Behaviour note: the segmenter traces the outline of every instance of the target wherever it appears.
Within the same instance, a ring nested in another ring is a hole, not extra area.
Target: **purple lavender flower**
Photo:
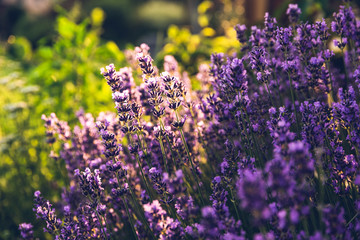
[[[211,185],[213,190],[213,192],[210,196],[210,201],[212,201],[212,206],[218,215],[219,216],[224,217],[228,217],[229,215],[229,210],[227,206],[226,207],[227,194],[228,194],[226,190],[225,191],[225,187],[221,182],[221,178],[220,176],[216,176],[212,181]]]
[[[21,235],[22,239],[27,240],[32,240],[33,238],[33,225],[29,223],[21,223],[20,225],[19,223],[19,228]]]
[[[274,36],[277,25],[277,21],[276,18],[270,16],[268,12],[266,12],[264,18],[264,27],[265,34],[268,39],[272,38]]]
[[[99,130],[101,136],[103,140],[103,143],[105,147],[105,149],[104,153],[105,157],[109,159],[110,160],[117,160],[117,158],[119,154],[122,149],[121,145],[117,144],[114,134],[109,132],[107,129],[109,125],[109,122],[105,120],[105,122],[104,124],[98,121],[96,124],[96,125]]]
[[[288,144],[288,152],[291,166],[294,172],[296,181],[302,185],[303,183],[307,181],[307,179],[312,177],[314,169],[314,161],[312,158],[311,153],[310,155],[308,144],[307,144],[302,141],[294,141],[289,143]]]
[[[287,11],[286,9],[286,14],[288,15],[290,23],[292,23],[293,24],[298,22],[299,20],[299,18],[301,14],[301,10],[298,6],[298,4],[289,4]]]
[[[139,63],[139,65],[144,75],[149,76],[153,76],[155,72],[152,64],[153,60],[150,55],[141,56],[140,54],[137,59]]]
[[[65,206],[64,209],[64,218],[63,225],[60,231],[60,239],[69,239],[78,237],[79,239],[81,236],[81,232],[80,227],[78,221],[76,221],[70,211],[70,207],[69,206]]]
[[[224,58],[224,54],[220,53],[218,54],[212,54],[211,56],[210,73],[215,79],[219,79],[222,77],[223,73],[222,64],[223,66]]]
[[[355,82],[357,85],[358,89],[360,89],[360,66],[354,71],[353,75],[353,79],[354,77]]]
[[[45,121],[46,132],[47,140],[48,143],[54,143],[56,140],[54,136],[57,132],[59,140],[65,141],[69,140],[71,135],[70,128],[66,122],[62,121],[59,120],[55,114],[56,113],[51,113],[49,117],[47,117],[43,114],[41,118]]]
[[[251,33],[249,39],[249,44],[250,42],[252,47],[257,47],[264,46],[264,45],[267,41],[267,40],[264,35],[264,33],[261,29],[256,26],[252,26],[251,29]]]
[[[194,203],[194,201],[192,197],[187,195],[183,195],[185,196],[181,196],[178,198],[176,200],[175,206],[177,214],[184,220],[188,222],[191,219],[195,218],[198,212],[198,209]]]
[[[154,168],[149,169],[149,177],[151,180],[153,184],[153,187],[160,196],[162,196],[162,201],[166,202],[167,203],[171,201],[172,200],[172,196],[169,191],[166,183],[163,179],[162,175],[160,169],[159,171],[156,167],[152,167]]]
[[[95,207],[97,206],[99,198],[100,198],[101,194],[104,189],[102,186],[99,170],[97,169],[96,168],[93,172],[88,168],[86,168],[85,171],[80,172],[77,168],[75,171],[75,176],[78,176],[79,180],[80,187],[84,195],[90,198]]]
[[[219,239],[220,235],[221,235],[221,231],[225,229],[225,226],[219,222],[218,216],[217,215],[212,207],[207,206],[207,207],[202,208],[201,211],[202,219],[200,223],[195,223],[192,227],[188,226],[186,230],[189,235],[194,238],[197,239],[201,238],[206,239]]]
[[[350,86],[348,90],[349,91],[344,91],[341,87],[339,90],[339,96],[341,101],[337,103],[334,103],[333,108],[334,106],[334,112],[335,116],[341,120],[342,120],[343,125],[344,123],[347,127],[358,121],[355,120],[359,119],[359,107],[356,102],[356,95],[354,90],[352,86]]]
[[[302,112],[302,120],[303,124],[302,131],[302,135],[303,139],[307,141],[312,149],[318,146],[323,146],[326,136],[326,129],[330,127],[331,122],[328,117],[331,113],[329,107],[323,103],[317,101],[313,103],[306,101],[301,104],[300,109],[301,114]]]
[[[292,203],[292,198],[294,197],[296,189],[296,180],[291,175],[291,169],[290,165],[286,163],[283,159],[279,158],[275,158],[266,164],[265,171],[268,174],[267,179],[267,183],[269,188],[271,192],[271,196],[276,200],[278,205],[282,208],[290,206]]]
[[[339,12],[338,13],[334,13],[333,16],[335,20],[331,22],[331,30],[341,36],[342,40],[353,37],[356,27],[356,19],[351,7],[340,6]]]
[[[320,20],[322,21],[317,21],[315,24],[315,28],[317,32],[318,36],[320,39],[320,40],[324,42],[324,41],[328,40],[329,36],[330,35],[328,31],[329,29],[324,19]]]
[[[227,63],[224,67],[225,81],[227,81],[228,82],[226,83],[235,89],[240,91],[241,92],[247,92],[247,73],[244,67],[243,63],[243,59],[234,58],[232,59],[227,59]]]
[[[161,74],[161,78],[163,82],[166,97],[167,95],[168,104],[169,108],[174,110],[175,111],[179,108],[183,100],[183,97],[185,94],[183,83],[179,81],[176,77],[171,76],[169,73],[165,72]]]
[[[308,67],[307,65],[308,75],[307,77],[309,86],[312,87],[319,86],[320,82],[319,81],[322,77],[322,67],[324,63],[324,59],[321,57],[312,57],[309,62]],[[328,79],[321,79],[326,81]]]
[[[246,43],[247,39],[246,34],[246,25],[242,24],[244,25],[237,24],[235,27],[235,30],[237,34],[237,39],[238,39],[240,43]]]
[[[145,214],[146,219],[150,222],[149,223],[151,229],[155,235],[155,236],[159,236],[166,226],[163,226],[169,221],[171,220],[169,219],[168,219],[166,211],[162,208],[159,201],[155,199],[152,203],[144,204],[143,206]]]
[[[351,239],[349,235],[349,232],[346,231],[346,221],[344,217],[344,210],[341,206],[338,205],[334,206],[328,206],[323,209],[323,220],[325,224],[326,228],[325,233],[333,239],[341,238],[344,239]]]
[[[251,212],[254,218],[255,222],[259,223],[258,222],[263,219],[264,220],[269,219],[270,215],[269,207],[266,202],[267,198],[266,190],[266,186],[264,180],[259,172],[253,172],[245,169],[243,178],[237,182],[237,190],[238,196],[241,201],[241,208],[250,212]]]
[[[293,44],[292,41],[293,36],[292,29],[291,27],[286,28],[280,27],[279,29],[278,27],[276,34],[276,38],[279,44],[279,48],[284,52],[289,53],[291,49]]]
[[[268,82],[271,73],[269,69],[269,63],[266,55],[267,55],[265,48],[261,47],[257,47],[259,48],[253,48],[253,49],[250,53],[250,64],[251,68],[256,70],[255,71],[256,79],[262,83],[267,82]]]
[[[107,81],[107,83],[111,88],[112,91],[115,92],[120,90],[122,86],[122,80],[119,75],[118,72],[116,72],[114,64],[111,64],[102,69],[101,67],[100,71],[101,73]]]
[[[178,73],[178,63],[175,58],[171,55],[166,55],[164,58],[164,68],[165,72],[168,72],[173,75]]]
[[[41,195],[40,191],[36,191],[34,194],[35,197],[34,202],[35,202],[33,211],[37,212],[36,213],[36,217],[41,219],[46,222],[46,228],[44,228],[44,232],[47,232],[51,234],[51,235],[58,236],[62,223],[61,219],[57,218],[57,216],[53,207],[52,209],[52,204],[48,201],[44,199]]]

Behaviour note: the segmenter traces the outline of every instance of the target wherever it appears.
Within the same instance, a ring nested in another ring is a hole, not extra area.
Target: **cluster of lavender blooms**
[[[54,159],[65,161],[70,185],[64,190],[56,211],[48,200],[44,199],[39,191],[35,192],[35,212],[46,224],[45,231],[60,239],[217,239],[230,240],[253,239],[360,239],[360,154],[360,115],[358,103],[360,99],[360,21],[356,19],[349,2],[344,2],[330,24],[323,20],[313,23],[299,22],[301,11],[296,4],[290,4],[286,13],[291,24],[287,27],[279,26],[276,19],[266,14],[263,28],[253,26],[249,32],[243,24],[234,27],[242,47],[237,55],[212,54],[210,66],[202,64],[196,79],[202,83],[202,90],[193,90],[187,73],[181,73],[175,58],[166,56],[162,74],[154,64],[147,45],[143,44],[127,54],[131,66],[117,70],[113,64],[100,70],[111,89],[116,111],[100,114],[96,120],[89,114],[78,112],[81,125],[72,129],[53,114],[44,118],[49,143],[61,142],[60,152],[51,154]],[[19,228],[24,239],[33,239],[32,224],[21,224]],[[136,79],[142,81],[138,87],[135,83]],[[333,41],[335,48],[328,48]]]

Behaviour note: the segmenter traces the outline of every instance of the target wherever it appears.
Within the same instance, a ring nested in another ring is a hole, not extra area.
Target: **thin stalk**
[[[159,137],[159,141],[161,149],[162,154],[165,167],[166,172],[170,172],[168,170],[167,164],[168,160],[166,154],[163,144],[161,133],[160,133]],[[160,127],[161,131],[165,129],[162,126],[162,124],[163,126],[161,118],[159,118]]]
[[[280,90],[279,83],[276,72],[276,69],[274,72],[274,77],[276,81],[277,85],[277,88],[280,99],[281,104],[279,105],[283,104],[283,101]]]
[[[348,74],[346,66],[346,62],[344,53],[344,49],[342,47],[341,49],[342,54],[343,58],[343,60],[345,75],[345,82],[347,82],[348,78]],[[342,40],[341,38],[341,42],[342,44]]]
[[[170,140],[167,134],[165,137],[165,138],[168,145],[168,149],[169,149],[171,153],[171,157],[174,165],[174,168],[177,169],[175,159],[174,152],[171,145]],[[163,125],[162,121],[160,121],[160,127],[161,125],[163,129],[165,129],[164,124]]]
[[[294,109],[295,116],[297,125],[297,134],[299,137],[300,126],[297,113],[296,108],[294,96],[293,90],[293,86],[292,79],[290,75],[290,73],[288,73],[288,75],[290,83],[290,91],[293,105]]]
[[[216,153],[214,153],[213,149],[209,148],[205,145],[205,141],[204,141],[203,137],[199,131],[199,136],[201,145],[207,155],[209,155],[208,152],[212,153],[211,154],[211,155],[216,156]],[[215,171],[213,167],[213,163],[212,165],[209,161],[209,159],[207,159],[207,163],[209,166],[212,173],[212,176],[215,176]],[[241,134],[240,137],[241,139]],[[241,140],[242,142],[242,139]]]
[[[250,142],[247,136],[248,135],[245,135],[246,141],[249,147],[249,149],[247,148],[245,148],[245,151],[247,155],[255,155],[252,151],[252,149],[250,147]],[[246,127],[244,123],[244,121],[241,121],[243,129],[245,130],[243,131],[246,131]],[[237,121],[235,121],[239,129],[241,129],[241,127],[239,121],[235,120]],[[240,141],[243,142],[244,142],[243,137],[242,139],[242,134],[240,131]],[[236,119],[235,114],[233,114],[233,118]],[[240,111],[242,115],[241,107],[240,110]]]
[[[256,149],[255,153],[255,157],[257,157],[259,161],[261,167],[264,168],[265,165],[262,158],[260,157],[258,152],[257,150],[258,148],[259,150],[259,147],[256,140],[252,130],[251,127],[251,123],[248,115],[245,109],[245,114],[247,121],[248,122],[251,135],[252,138],[255,146],[257,149]]]
[[[167,203],[168,208],[169,206],[170,211],[173,216],[174,220],[175,218],[184,226],[182,227],[187,227],[185,226],[184,225],[184,224],[182,220],[178,215],[175,210],[174,207]]]
[[[162,137],[160,133],[159,140],[159,141],[161,149],[164,162],[166,172],[170,172],[168,170],[167,163],[167,159],[165,151],[163,144]]]
[[[183,143],[185,146],[186,151],[190,162],[191,163],[192,171],[194,175],[195,180],[198,188],[198,190],[200,194],[201,201],[204,207],[205,205],[205,204],[203,196],[200,188],[200,184],[199,183],[197,174],[196,174],[194,165],[190,155],[189,148],[188,150],[187,144],[182,130],[181,128],[179,129]]]
[[[149,225],[144,215],[142,206],[137,202],[136,197],[127,178],[125,176],[126,183],[127,183],[130,190],[131,196],[135,205],[136,205],[136,208],[138,208],[140,212],[140,214],[139,214],[143,223],[144,223],[151,234],[153,239],[155,240],[156,238]],[[117,174],[118,182],[119,180],[118,176]]]
[[[267,90],[272,107],[273,106],[275,106],[273,101],[271,95],[270,89],[267,80],[265,83],[265,86]]]
[[[329,72],[329,76],[330,86],[331,89],[330,90],[329,96],[330,95],[329,103],[329,107],[331,107],[331,103],[334,102],[333,88],[333,84],[332,80],[331,75],[329,64],[329,62],[327,59],[326,63],[326,67]]]
[[[324,195],[325,193],[323,183],[323,175],[326,175],[322,173],[324,172],[323,171],[322,166],[317,165],[319,166],[316,167],[318,175],[319,189],[320,193],[319,194],[320,197],[319,198],[321,203],[325,202],[324,201]]]
[[[350,123],[350,130],[349,128],[347,129],[348,135],[349,136],[351,136],[351,133],[349,132],[352,132],[354,128],[352,123]],[[359,153],[358,148],[356,144],[354,144],[355,151],[357,159],[359,157]]]
[[[351,216],[352,211],[351,211],[348,203],[347,200],[346,196],[343,196],[343,201],[345,204],[345,208],[349,216],[350,214]]]
[[[193,174],[198,188],[198,190],[200,194],[201,201],[203,205],[204,207],[205,205],[204,198],[201,191],[198,177],[195,171],[195,168],[191,157],[190,152],[187,145],[182,129],[183,128],[179,128],[179,130],[181,137],[183,143],[188,157],[191,164]],[[177,120],[178,122],[179,120],[179,118],[176,110],[175,112]]]
[[[147,191],[149,195],[150,200],[152,201],[151,193],[148,186],[145,176],[143,172],[143,170],[139,157],[138,153],[135,153],[135,157],[138,163],[140,169],[141,175],[145,185]],[[129,136],[130,142],[132,144],[131,136],[130,138]]]
[[[244,109],[244,113],[249,127],[251,137],[256,148],[258,148],[258,145],[253,133],[252,129],[251,128],[251,123],[245,107]],[[257,149],[254,149],[257,151],[253,152],[254,157],[257,158],[259,163],[262,168],[264,167],[264,163],[262,159],[259,155]],[[247,138],[249,146],[250,148],[250,144],[248,138]],[[240,112],[243,113],[242,109],[240,107]],[[244,130],[246,130],[244,123],[243,124]],[[240,97],[242,96],[240,92]]]
[[[230,186],[229,188],[231,196],[231,199],[230,199],[233,204],[234,207],[236,212],[237,218],[239,220],[241,219],[238,211],[236,202],[234,196],[233,192]]]
[[[331,202],[334,206],[335,202],[331,194],[326,186],[325,184],[324,189],[325,187],[325,191],[330,202]]]
[[[168,145],[168,149],[170,150],[171,154],[171,158],[173,162],[175,170],[177,170],[176,161],[175,163],[175,158],[173,150],[171,146],[170,140],[169,140],[168,136],[166,136],[166,140]]]
[[[311,209],[310,211],[310,217],[312,224],[312,225],[314,229],[318,229],[316,225],[316,224],[318,221],[317,222],[313,211]]]
[[[126,210],[128,216],[132,231],[136,239],[139,240],[135,230],[131,215],[130,214],[129,210],[128,205],[124,197],[122,197],[122,199],[124,203]]]
[[[147,152],[146,148],[144,148],[144,146],[146,143],[144,139],[144,143],[143,145],[142,140],[138,131],[136,133],[139,140],[139,142],[140,146],[146,157],[145,158],[149,167],[152,167],[152,165],[150,161],[149,160],[149,156]]]
[[[150,201],[152,201],[151,191],[150,193],[150,191],[145,177],[143,171],[138,155],[137,153],[136,155],[136,159],[138,162],[140,170],[145,186],[147,191],[149,195]]]
[[[346,227],[348,227],[348,226],[352,221],[356,219],[356,218],[359,214],[359,212],[358,212],[348,221],[350,222],[346,223]]]
[[[105,239],[107,240],[107,236],[105,231],[104,230],[102,226],[102,221],[100,217],[100,214],[99,214],[97,209],[95,209],[96,214],[99,222],[100,228],[100,230],[103,234]]]
[[[302,224],[304,228],[307,235],[308,236],[310,236],[309,232],[309,228],[308,223],[305,219],[302,219]]]
[[[184,174],[184,181],[187,186],[187,192],[188,191],[189,191],[188,189],[192,189],[190,182],[191,182],[186,170],[185,171],[184,166],[185,165],[181,166],[182,171]],[[176,150],[177,155],[180,160],[181,158],[181,156],[178,150]],[[188,192],[190,196],[191,195],[193,194],[191,194]]]

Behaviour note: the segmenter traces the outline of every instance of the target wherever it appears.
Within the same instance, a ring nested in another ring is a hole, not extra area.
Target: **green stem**
[[[357,212],[349,221],[346,225],[346,227],[354,220],[355,220],[358,215],[359,215],[359,212]]]
[[[250,150],[250,152],[253,152],[254,157],[257,159],[259,163],[261,168],[265,167],[264,166],[264,163],[262,158],[260,156],[258,152],[259,147],[256,140],[251,127],[252,126],[248,115],[247,112],[246,107],[244,107],[244,112],[246,119],[247,122],[249,127],[250,134],[254,144],[255,148],[255,152],[254,152]],[[245,131],[246,129],[243,121],[243,126]],[[243,115],[243,112],[241,108],[240,107],[240,111]],[[250,148],[250,143],[247,137],[246,137],[248,141],[249,146]],[[242,96],[240,92],[240,99],[241,97]]]
[[[344,53],[344,49],[342,47],[341,49],[342,54],[343,58],[343,60],[345,75],[345,80],[346,84],[348,80],[348,74],[346,66],[346,62]],[[341,39],[341,44],[342,42],[342,37]]]
[[[179,128],[179,130],[181,137],[183,143],[188,157],[191,164],[192,171],[198,188],[198,191],[200,195],[201,201],[203,206],[205,206],[204,198],[201,191],[198,177],[195,171],[194,163],[193,162],[191,157],[190,152],[187,145],[182,129],[183,128]],[[179,117],[176,109],[175,112],[175,113],[177,121],[179,121]]]
[[[165,167],[166,172],[170,172],[168,170],[167,164],[168,160],[166,154],[163,144],[162,137],[161,133],[160,132],[159,139],[158,138],[160,145],[162,154]],[[161,126],[163,126],[161,118],[159,118],[160,127],[161,131],[164,131],[165,130],[164,127]]]
[[[198,188],[198,190],[200,194],[201,201],[204,207],[205,205],[205,204],[203,196],[201,191],[198,177],[195,171],[195,167],[192,160],[184,135],[182,130],[181,128],[179,129],[181,136],[182,140],[186,150],[187,154],[188,157],[191,164],[192,171]]]
[[[259,155],[258,149],[260,149],[258,144],[255,138],[253,131],[251,127],[251,123],[248,115],[246,109],[244,110],[245,114],[248,124],[250,132],[252,138],[256,149],[255,154],[254,154],[257,158],[262,169],[263,167],[264,169],[265,164],[261,156],[262,155]]]
[[[148,186],[145,176],[143,172],[143,170],[139,157],[138,153],[135,153],[135,157],[138,163],[140,169],[141,175],[147,191],[149,195],[150,200],[152,201],[151,193]],[[130,142],[132,144],[131,136],[130,138],[129,136]]]
[[[278,93],[279,95],[281,104],[280,105],[284,104],[283,103],[283,100],[281,95],[279,83],[276,72],[276,70],[274,70],[274,77],[276,80]]]
[[[170,140],[167,134],[165,137],[168,147],[168,149],[169,149],[171,153],[171,157],[174,165],[174,168],[177,169],[177,166],[175,160],[174,152],[171,145]],[[160,122],[160,127],[161,125],[164,130],[165,128],[163,124],[161,120]]]
[[[296,108],[294,95],[293,90],[293,86],[292,79],[290,75],[290,73],[288,73],[288,75],[290,83],[290,91],[293,105],[294,109],[295,116],[297,125],[297,133],[298,137],[300,133],[299,130],[300,132],[300,126],[297,113]]]
[[[237,218],[239,220],[241,219],[238,211],[236,202],[234,196],[233,192],[230,186],[229,188],[231,196],[231,199],[230,199],[233,204],[234,208],[236,212]]]
[[[309,228],[308,223],[305,218],[304,220],[303,218],[302,223],[304,228],[307,235],[308,236],[310,236],[309,232]]]
[[[330,89],[331,87],[330,92],[330,94],[329,92],[331,99],[332,97],[332,101],[334,101],[333,85],[332,79],[331,77],[331,73],[329,65],[329,61],[327,59],[326,63],[326,67],[329,73]],[[329,107],[331,107],[330,104]]]
[[[139,215],[143,223],[144,223],[151,234],[153,239],[155,240],[156,238],[149,225],[145,217],[142,206],[141,207],[137,200],[135,195],[129,182],[127,178],[125,177],[126,182],[128,185],[131,195],[132,198],[134,203],[140,212],[140,214]],[[117,174],[118,182],[119,180],[118,176]]]
[[[107,236],[105,231],[103,230],[101,216],[100,218],[100,214],[99,214],[97,209],[95,209],[96,214],[99,222],[100,228],[100,230],[104,236],[105,239],[107,240]]]
[[[124,203],[126,210],[129,220],[131,227],[131,228],[136,239],[139,240],[135,230],[131,215],[130,214],[129,210],[128,205],[124,197],[122,197],[122,199]]]
[[[275,106],[271,96],[271,94],[268,83],[266,80],[265,85],[265,86],[267,90],[272,107],[273,106]]]
[[[149,195],[150,200],[152,203],[152,198],[151,193],[150,191],[145,177],[143,171],[138,155],[139,154],[136,154],[136,158],[138,162],[140,170],[145,186],[147,191]]]
[[[167,159],[165,151],[163,144],[162,137],[160,133],[159,140],[159,141],[162,153],[164,163],[166,172],[170,172],[168,170],[167,163]]]
[[[140,146],[146,157],[145,158],[150,169],[152,166],[152,165],[150,161],[149,160],[149,156],[147,152],[146,148],[144,148],[144,146],[146,143],[144,139],[144,143],[143,145],[142,140],[140,136],[141,134],[140,135],[138,131],[136,134],[137,134],[139,141]]]

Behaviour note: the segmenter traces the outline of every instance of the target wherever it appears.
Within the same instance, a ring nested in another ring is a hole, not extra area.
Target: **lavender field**
[[[360,110],[360,12],[356,1],[343,1],[331,18],[312,21],[302,21],[303,10],[296,4],[289,4],[284,13],[285,19],[277,19],[267,12],[261,24],[251,27],[241,24],[232,26],[237,41],[235,50],[224,53],[213,51],[209,59],[203,59],[194,75],[190,76],[174,56],[166,54],[161,61],[154,61],[147,43],[124,51],[123,59],[96,66],[97,78],[108,85],[104,91],[112,101],[106,110],[96,115],[82,110],[76,112],[77,119],[71,123],[61,119],[61,108],[56,112],[42,115],[49,157],[48,161],[59,163],[64,186],[55,198],[47,199],[48,194],[40,188],[33,193],[35,223],[25,222],[18,225],[22,239],[37,239],[36,230],[41,229],[54,239],[202,239],[206,240],[279,239],[360,239]],[[89,98],[100,99],[94,90]]]

